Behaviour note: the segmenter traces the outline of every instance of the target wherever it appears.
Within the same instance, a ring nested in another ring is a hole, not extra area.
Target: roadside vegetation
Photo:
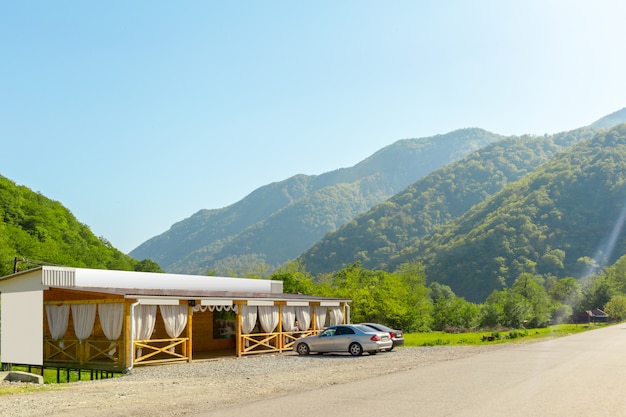
[[[283,281],[284,293],[298,293],[351,299],[351,322],[378,322],[393,328],[402,329],[405,333],[429,335],[438,332],[461,338],[468,333],[483,335],[494,333],[501,335],[511,333],[516,337],[545,332],[575,332],[585,327],[581,324],[570,327],[565,325],[576,322],[577,314],[599,308],[608,314],[610,321],[623,321],[626,316],[626,255],[613,265],[583,279],[568,277],[559,278],[550,274],[521,273],[510,286],[502,281],[483,302],[476,303],[457,296],[449,286],[435,282],[428,284],[424,265],[417,263],[403,264],[393,272],[367,270],[358,261],[334,273],[314,278],[297,262],[290,263],[273,273],[269,278]]]
[[[543,339],[566,336],[582,332],[599,328],[605,326],[604,324],[561,324],[534,329],[518,329],[494,331],[484,331],[457,333],[452,333],[441,331],[410,333],[404,333],[405,346],[409,347],[432,346],[497,344],[535,341]]]

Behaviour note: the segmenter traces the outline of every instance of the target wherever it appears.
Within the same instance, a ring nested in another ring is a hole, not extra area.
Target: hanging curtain
[[[316,306],[315,308],[316,324],[316,329],[319,330],[323,329],[325,327],[326,317],[327,307],[323,306]]]
[[[258,311],[259,319],[261,326],[266,333],[270,333],[274,331],[278,325],[279,317],[278,310],[278,306],[259,306]]]
[[[107,339],[111,341],[115,341],[120,337],[122,330],[124,319],[124,303],[108,303],[106,304],[98,304],[98,313],[100,324]]]
[[[108,354],[113,355],[116,350],[116,342],[119,338],[122,331],[124,319],[124,303],[107,303],[105,304],[98,304],[98,313],[100,324],[107,339],[111,341],[109,348]]]
[[[185,328],[187,323],[187,305],[159,305],[164,322],[166,331],[170,338],[177,338]]]
[[[195,313],[202,312],[206,312],[208,308],[208,306],[203,306],[198,304],[193,306],[193,312]]]
[[[296,307],[296,316],[299,323],[299,330],[308,330],[310,326],[311,322],[311,306],[303,306],[301,307]]]
[[[177,338],[185,328],[187,323],[187,305],[160,305],[161,315],[164,321],[166,332],[170,338]],[[170,347],[169,352],[175,352],[175,347]]]
[[[282,306],[282,330],[285,332],[289,332],[293,330],[296,315],[295,311],[295,307],[291,306]]]
[[[52,338],[57,341],[63,337],[67,329],[69,320],[69,305],[46,305],[46,312],[49,330]],[[62,350],[64,347],[64,342],[60,340],[59,346]]]
[[[156,305],[140,305],[135,308],[133,320],[133,340],[149,340],[153,332],[156,319]]]
[[[257,318],[257,307],[255,306],[242,305],[241,313],[242,317],[242,333],[247,334],[251,333],[254,328],[256,324]]]
[[[156,319],[156,305],[140,305],[135,308],[133,320],[133,340],[149,340],[153,332]],[[142,357],[142,348],[137,348],[137,357]]]
[[[342,324],[343,322],[343,315],[341,307],[331,307],[329,311],[330,313],[330,325],[335,325]]]
[[[96,313],[96,304],[73,304],[71,307],[75,335],[81,343],[85,340],[89,338],[93,330]]]

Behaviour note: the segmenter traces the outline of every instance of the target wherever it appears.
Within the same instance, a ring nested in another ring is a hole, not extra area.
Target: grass
[[[577,324],[562,324],[536,329],[521,329],[477,332],[455,333],[438,332],[408,333],[404,333],[405,346],[429,346],[452,345],[472,345],[508,343],[564,336],[594,329],[603,326],[602,324]],[[488,338],[492,337],[494,340],[484,340],[483,337]]]
[[[62,389],[65,385],[62,383],[68,383],[68,375],[66,370],[61,370],[59,374],[59,381],[61,384],[57,384],[57,370],[45,368],[44,371],[44,385],[28,384],[18,384],[0,385],[0,395],[16,394],[28,392],[55,389]],[[86,381],[91,380],[91,371],[87,370],[80,371],[80,380],[79,378],[79,371],[75,370],[71,370],[69,374],[69,382]],[[11,370],[15,371],[28,372],[28,366],[13,366]],[[117,377],[123,374],[119,373],[114,373],[112,377]],[[32,373],[40,374],[40,370],[33,370]]]

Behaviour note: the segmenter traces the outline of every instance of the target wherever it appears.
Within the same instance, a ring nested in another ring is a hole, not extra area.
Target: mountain
[[[316,176],[297,175],[286,180],[261,187],[237,203],[221,209],[201,210],[189,218],[176,223],[167,231],[148,240],[132,251],[130,255],[138,259],[148,258],[157,262],[168,272],[201,273],[211,270],[221,273],[236,274],[261,261],[274,267],[296,257],[329,232],[333,231],[374,205],[390,197],[433,170],[455,161],[488,144],[503,139],[500,135],[474,128],[461,130],[426,138],[400,140],[382,149],[353,167],[340,169]]]
[[[620,110],[610,114],[598,120],[591,125],[592,127],[603,128],[610,128],[622,123],[626,123],[626,107]]]
[[[610,265],[626,253],[626,235],[622,232],[626,213],[626,123],[582,142],[561,153],[529,174],[473,208],[457,220],[446,224],[406,250],[391,262],[392,267],[403,262],[418,260],[424,262],[430,279],[450,286],[457,294],[476,301],[481,301],[494,289],[510,285],[520,273],[527,272],[560,277],[581,277],[605,265]]]
[[[16,260],[19,271],[43,264],[51,264],[80,267],[108,269],[139,270],[143,264],[117,250],[106,240],[97,238],[86,225],[79,222],[61,203],[52,200],[24,186],[20,186],[0,175],[0,277],[13,273]]]
[[[419,180],[388,200],[375,206],[366,213],[349,222],[336,231],[328,234],[298,258],[309,272],[315,275],[339,270],[349,264],[359,261],[364,268],[388,270],[393,259],[416,244],[422,238],[433,232],[440,226],[455,219],[469,211],[472,207],[497,193],[511,183],[523,177],[564,149],[582,140],[593,137],[599,130],[592,128],[584,128],[551,136],[534,137],[528,136],[507,138],[486,146],[464,158],[439,169]]]

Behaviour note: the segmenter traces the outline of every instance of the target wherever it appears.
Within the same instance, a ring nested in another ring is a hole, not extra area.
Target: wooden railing
[[[65,339],[57,340],[46,338],[44,340],[44,363],[67,366],[73,366],[85,368],[104,369],[123,369],[125,365],[124,343],[123,340],[114,341],[90,339],[82,341],[75,339]]]
[[[170,339],[161,339],[139,340],[135,340],[133,352],[135,352],[134,365],[162,363],[184,361],[189,361],[187,354],[187,348],[188,338],[174,338]]]
[[[240,337],[240,355],[273,352],[271,351],[280,352],[292,349],[296,340],[303,337],[318,334],[322,330],[305,330],[307,331],[287,332],[261,333],[242,334]]]

